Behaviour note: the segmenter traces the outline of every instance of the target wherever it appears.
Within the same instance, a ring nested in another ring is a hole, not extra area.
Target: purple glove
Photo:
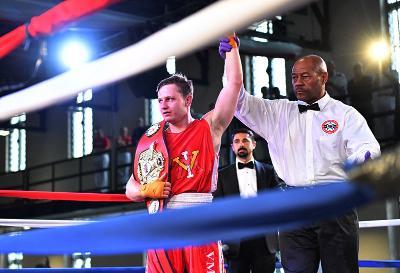
[[[351,161],[346,161],[344,164],[343,168],[346,172],[349,171],[355,167],[356,167],[362,164],[362,162],[356,163],[358,162],[354,161],[350,162]],[[364,162],[366,162],[371,159],[371,153],[372,152],[368,151],[364,154]]]
[[[367,160],[371,159],[371,155],[370,151],[367,151],[364,156],[364,162],[369,161]]]
[[[219,50],[218,50],[220,55],[224,60],[226,56],[225,57],[226,52],[230,52],[231,51],[233,47],[232,46],[229,42],[229,38],[222,38],[221,40],[220,38]],[[240,43],[239,38],[236,36],[234,36],[234,39],[238,47],[239,47]]]

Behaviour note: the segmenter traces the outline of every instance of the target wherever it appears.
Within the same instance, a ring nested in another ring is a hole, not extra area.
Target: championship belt
[[[136,150],[134,164],[133,168],[135,172],[133,172],[135,180],[140,182],[143,185],[151,183],[164,175],[168,180],[168,168],[169,160],[167,148],[164,139],[164,131],[165,121],[154,124],[149,128],[146,131],[140,139]],[[146,203],[149,213],[152,214],[162,210],[164,199],[154,199],[146,198]]]

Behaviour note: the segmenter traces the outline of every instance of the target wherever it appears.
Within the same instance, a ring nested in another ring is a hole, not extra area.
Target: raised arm
[[[228,53],[226,51],[225,66],[227,81],[220,93],[215,104],[214,110],[206,118],[210,124],[215,144],[216,140],[221,137],[223,133],[230,123],[234,115],[239,94],[243,81],[242,68],[238,48],[238,39],[233,39],[233,36],[230,40],[233,47]]]

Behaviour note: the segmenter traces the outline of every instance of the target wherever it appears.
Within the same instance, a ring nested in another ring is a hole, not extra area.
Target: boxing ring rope
[[[389,219],[387,220],[379,220],[361,221],[359,223],[359,227],[362,228],[370,228],[383,227],[396,226],[400,226],[400,219]]]
[[[14,252],[23,252],[29,254],[61,254],[77,252],[90,252],[94,254],[116,254],[140,252],[148,249],[161,248],[174,248],[189,245],[199,245],[218,240],[229,240],[254,236],[262,234],[291,229],[304,225],[314,221],[340,215],[354,208],[378,199],[398,195],[400,191],[400,148],[384,153],[380,158],[372,160],[352,169],[349,174],[352,181],[337,183],[332,183],[306,188],[294,188],[283,192],[278,189],[260,193],[256,198],[242,199],[238,197],[225,198],[206,205],[176,210],[168,210],[163,213],[153,215],[139,214],[108,218],[103,221],[75,226],[36,230],[8,235],[0,235],[0,249],[3,253]],[[50,238],[63,238],[56,241]],[[119,246],[111,249],[110,245]]]
[[[36,273],[40,272],[47,273],[84,273],[104,272],[125,273],[145,273],[145,267],[108,267],[102,268],[96,267],[94,268],[46,268],[33,268],[11,269],[0,269],[0,273],[14,273],[16,269],[18,272],[22,271],[22,273]],[[359,260],[359,267],[364,268],[400,268],[400,261],[396,260]],[[282,268],[281,264],[277,262],[275,269]]]
[[[125,194],[117,194],[97,193],[75,192],[59,192],[37,191],[13,190],[0,190],[0,197],[9,197],[22,198],[34,200],[55,200],[74,201],[97,202],[133,202],[127,198]]]
[[[60,227],[65,226],[69,226],[86,224],[95,222],[96,221],[78,220],[53,220],[33,219],[0,219],[0,226],[17,227],[41,228]]]
[[[21,227],[40,228],[44,228],[57,227],[79,225],[93,223],[99,221],[85,220],[57,220],[35,219],[0,219],[0,226]],[[400,219],[391,219],[389,220],[383,220],[361,221],[359,223],[359,228],[372,228],[381,227],[396,226],[400,226]]]
[[[359,263],[359,267],[372,268],[400,268],[400,261],[398,260],[360,260]]]
[[[67,220],[55,220],[17,219],[0,219],[0,226],[4,226],[23,227],[27,226],[37,228],[42,228],[66,226],[86,224],[95,221]],[[86,273],[98,272],[100,273],[106,270],[109,272],[120,273],[143,273],[146,269],[143,267],[114,267],[112,268],[90,268],[78,269],[72,268],[40,269],[40,272],[45,272],[49,271],[53,273],[61,272],[65,273],[88,272]],[[400,260],[359,260],[359,267],[368,268],[400,268]],[[400,226],[400,219],[392,219],[390,220],[384,220],[362,221],[359,222],[359,228],[371,228],[391,226]],[[24,273],[38,272],[39,269],[23,268],[25,269],[18,269]],[[12,269],[0,269],[0,273],[10,273]],[[277,262],[276,268],[281,268],[281,264]]]
[[[23,273],[37,273],[41,272],[46,273],[145,273],[145,267],[98,267],[96,268],[34,268],[12,269],[0,269],[0,273],[14,273],[17,271]]]
[[[13,273],[17,272],[26,273],[39,273],[37,272],[46,273],[104,273],[108,272],[115,273],[145,273],[145,267],[96,267],[94,268],[33,268],[11,269],[0,269],[0,273]],[[400,261],[390,260],[359,260],[359,267],[368,268],[400,268]],[[281,268],[281,264],[277,264],[276,268]]]
[[[21,227],[44,228],[78,225],[92,223],[96,221],[72,220],[48,220],[26,219],[0,219],[0,226]],[[359,260],[359,267],[370,268],[400,268],[400,261],[396,260]],[[361,228],[372,228],[394,226],[400,226],[400,219],[391,219],[389,220],[382,220],[360,221],[358,226]],[[126,272],[129,273],[142,273],[145,271],[144,267],[128,267],[126,268],[114,268],[109,272],[122,273]],[[90,269],[85,269],[84,272],[103,272],[104,268],[92,268]],[[67,273],[74,273],[77,271],[82,272],[82,269],[62,269],[62,272]],[[33,271],[29,269],[23,269],[23,273],[30,273]],[[9,273],[8,269],[4,270],[0,269],[0,273]],[[276,268],[281,268],[280,262],[279,264],[278,262]],[[37,273],[37,268],[33,270]],[[53,273],[57,272],[51,271]]]
[[[292,229],[316,220],[343,214],[355,207],[369,202],[376,196],[369,188],[355,183],[333,183],[308,189],[296,188],[284,192],[277,190],[261,193],[256,197],[243,200],[239,197],[226,198],[206,205],[176,210],[170,210],[156,215],[138,214],[101,219],[97,222],[74,226],[35,230],[8,235],[0,235],[0,251],[4,253],[15,252],[22,252],[28,254],[61,254],[77,252],[90,252],[94,254],[116,254],[140,252],[154,248],[175,248],[190,245],[199,245],[218,240],[229,240],[254,236],[283,230]],[[61,238],[55,241],[51,238]],[[291,200],[288,203],[282,200]],[[113,248],[109,245],[118,246]]]
[[[61,254],[77,252],[90,252],[94,254],[112,254],[131,253],[145,250],[151,248],[173,248],[188,245],[197,245],[217,240],[226,240],[249,237],[279,230],[292,229],[309,223],[313,221],[342,214],[354,207],[360,206],[378,198],[398,195],[399,191],[400,167],[400,154],[398,149],[392,151],[351,170],[350,176],[353,180],[346,183],[333,183],[307,188],[294,188],[284,192],[277,190],[260,193],[256,198],[242,199],[238,197],[226,198],[207,205],[177,210],[170,210],[156,215],[138,214],[112,218],[108,218],[102,221],[74,226],[37,230],[0,236],[0,249],[3,253],[16,252],[22,252],[28,254]],[[368,223],[367,227],[381,226],[383,221]],[[392,266],[397,261],[381,261],[380,263]],[[395,226],[397,219],[389,220]],[[109,248],[110,244],[119,248]],[[51,238],[60,238],[57,242]]]
[[[4,120],[20,113],[34,111],[71,98],[84,90],[112,83],[147,70],[163,63],[171,56],[180,57],[217,41],[217,39],[227,33],[246,27],[257,20],[269,18],[300,6],[311,0],[285,0],[275,1],[253,0],[224,0],[219,1],[188,17],[158,32],[135,44],[119,51],[70,71],[0,99],[0,120]]]
[[[7,55],[23,43],[27,39],[47,36],[55,32],[63,27],[67,24],[77,20],[83,17],[105,8],[115,3],[120,2],[120,0],[66,0],[61,3],[48,10],[42,14],[31,19],[29,23],[18,27],[12,31],[0,37],[0,60]]]

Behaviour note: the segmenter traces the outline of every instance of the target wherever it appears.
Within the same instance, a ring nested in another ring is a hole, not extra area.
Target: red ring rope
[[[27,26],[27,31],[25,25],[20,26],[12,31],[0,37],[0,59],[4,57],[25,41],[27,32],[28,32],[31,37],[47,36],[59,30],[68,24],[88,15],[103,9],[110,5],[122,1],[120,0],[65,0],[42,14],[32,18]]]
[[[11,190],[0,190],[0,197],[7,197],[20,198],[31,199],[54,200],[76,201],[99,202],[131,202],[131,200],[126,197],[125,194],[116,194],[94,193],[87,193],[65,192],[57,192],[35,191]]]

